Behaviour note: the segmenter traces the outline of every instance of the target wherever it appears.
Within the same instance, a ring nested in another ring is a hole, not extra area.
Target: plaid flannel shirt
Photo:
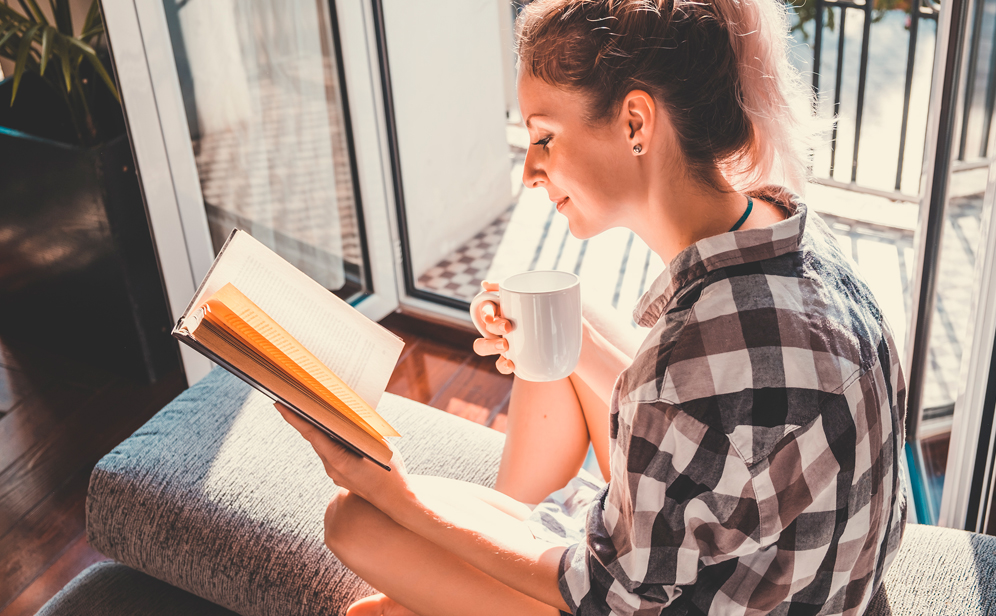
[[[630,367],[618,377],[610,403],[610,481],[592,503],[587,515],[585,541],[569,548],[560,562],[560,591],[576,614],[862,614],[898,549],[907,512],[899,462],[904,443],[905,385],[892,335],[866,283],[856,274],[824,222],[791,195],[779,202],[792,216],[769,227],[726,233],[699,241],[679,254],[640,300],[633,315],[643,327],[653,327]]]

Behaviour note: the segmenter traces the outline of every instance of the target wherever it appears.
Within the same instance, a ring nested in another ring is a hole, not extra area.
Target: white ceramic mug
[[[479,312],[480,303],[491,300],[500,306],[500,316],[512,322],[512,331],[504,335],[509,347],[504,355],[515,364],[515,375],[529,381],[551,381],[565,378],[573,372],[579,358],[582,340],[582,325],[580,281],[574,273],[551,271],[529,271],[510,276],[499,284],[499,292],[482,292],[471,301],[470,311],[476,327],[485,338],[496,339],[500,337],[488,332]]]

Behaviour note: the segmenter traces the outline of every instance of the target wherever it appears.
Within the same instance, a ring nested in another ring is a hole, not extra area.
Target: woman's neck
[[[684,249],[702,239],[729,231],[744,214],[748,203],[747,197],[735,191],[724,181],[721,186],[714,187],[688,180],[682,182],[662,181],[648,187],[646,209],[631,228],[667,264]],[[773,223],[765,205],[755,199],[751,214],[740,228],[745,229]]]

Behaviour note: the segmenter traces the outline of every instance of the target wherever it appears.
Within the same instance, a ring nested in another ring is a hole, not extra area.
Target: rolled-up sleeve
[[[664,402],[637,403],[625,411],[635,415],[621,426],[612,455],[624,457],[613,461],[612,469],[626,468],[624,475],[616,473],[592,505],[587,516],[585,541],[569,548],[561,560],[559,582],[562,595],[574,614],[598,614],[641,615],[658,614],[682,595],[682,588],[696,583],[701,567],[721,563],[758,550],[761,538],[760,517],[750,469],[726,435],[689,417],[675,406]]]

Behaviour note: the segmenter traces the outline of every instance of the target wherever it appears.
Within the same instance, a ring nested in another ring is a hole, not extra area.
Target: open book
[[[386,468],[392,455],[385,436],[400,436],[375,410],[401,353],[404,342],[317,283],[247,233],[236,229],[229,237],[173,331],[172,335],[292,410],[344,446]]]

